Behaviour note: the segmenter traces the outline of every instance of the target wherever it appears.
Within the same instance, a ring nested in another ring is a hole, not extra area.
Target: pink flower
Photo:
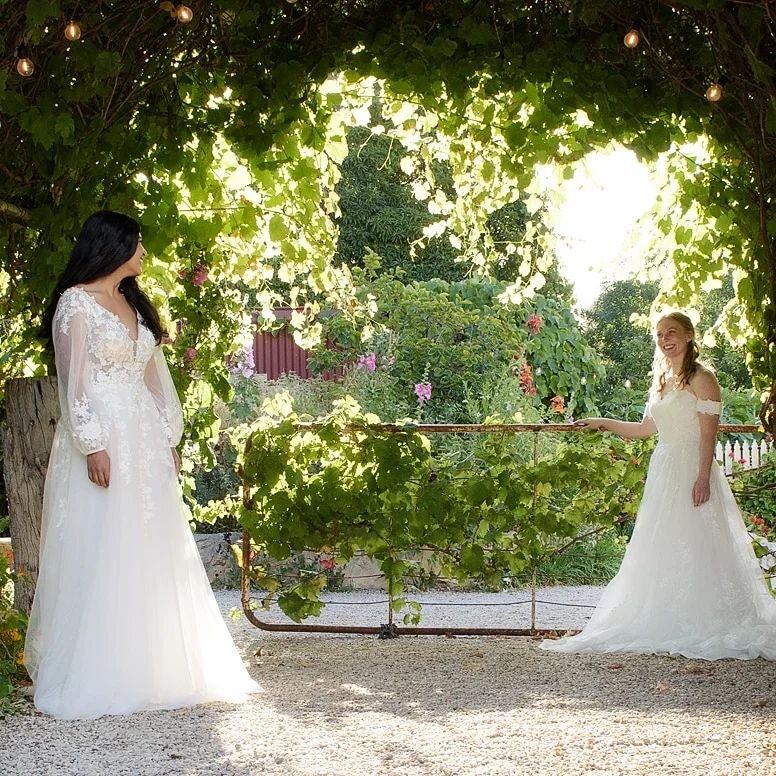
[[[376,369],[376,357],[374,353],[367,356],[359,356],[357,363],[357,368],[364,368],[373,373]]]
[[[208,270],[201,265],[198,265],[192,275],[192,283],[197,286],[201,286],[207,281],[208,277]]]
[[[186,270],[181,270],[180,272],[179,270],[178,276],[180,279],[184,279],[186,278],[188,273],[187,272]]]
[[[325,558],[319,560],[319,564],[322,569],[327,570],[332,570],[336,567],[336,562],[334,558]]]
[[[184,361],[192,361],[196,358],[197,354],[197,350],[193,347],[189,347],[186,351],[184,355]]]
[[[528,326],[530,333],[534,335],[539,332],[543,323],[543,318],[535,313],[527,318],[526,325]]]
[[[424,382],[424,383],[415,384],[414,391],[418,399],[420,406],[423,406],[426,401],[430,400],[432,391],[432,384]]]

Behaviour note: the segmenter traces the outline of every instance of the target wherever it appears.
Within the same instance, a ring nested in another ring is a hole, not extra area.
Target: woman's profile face
[[[688,343],[692,341],[693,337],[692,332],[688,331],[680,322],[672,318],[668,317],[663,319],[657,324],[655,337],[657,345],[661,351],[667,358],[674,359],[683,357],[687,349]]]
[[[126,266],[129,271],[130,276],[139,276],[142,271],[142,259],[147,253],[142,243],[142,234],[138,238],[137,248],[131,258],[126,261]]]

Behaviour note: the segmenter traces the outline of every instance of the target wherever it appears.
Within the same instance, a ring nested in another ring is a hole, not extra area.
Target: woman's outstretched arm
[[[625,439],[645,439],[655,434],[657,430],[655,423],[651,416],[646,413],[641,422],[629,422],[606,418],[585,418],[577,421],[575,425],[584,430],[597,431],[607,431],[616,434]]]

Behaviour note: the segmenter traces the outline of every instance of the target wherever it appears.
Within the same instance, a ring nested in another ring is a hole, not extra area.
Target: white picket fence
[[[735,468],[741,468],[745,470],[756,469],[760,467],[768,454],[773,448],[773,442],[768,443],[763,439],[759,441],[757,440],[730,443],[730,440],[717,442],[715,453],[716,460],[723,466],[726,475],[732,475]]]

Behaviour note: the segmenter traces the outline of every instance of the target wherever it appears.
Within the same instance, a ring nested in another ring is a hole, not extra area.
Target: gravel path
[[[540,652],[533,640],[518,638],[409,638],[387,641],[366,637],[272,634],[255,629],[244,620],[229,625],[264,692],[242,707],[220,704],[80,722],[61,722],[35,714],[0,721],[0,774],[18,776],[468,776],[557,776],[630,774],[692,776],[769,776],[776,774],[776,664],[764,661],[703,663],[663,657],[567,656]],[[479,607],[427,606],[423,624],[448,624],[521,626],[527,623],[528,606]],[[361,606],[328,606],[326,620],[371,624],[385,620],[384,593],[353,593],[330,596],[335,601],[360,601]],[[503,603],[527,598],[519,591],[507,594],[421,594],[417,598],[433,603]],[[558,610],[539,605],[539,626],[580,626],[591,610],[571,607]],[[539,599],[592,605],[601,592],[594,588],[557,588],[539,592]],[[224,612],[239,604],[236,593],[224,590],[217,595]]]

